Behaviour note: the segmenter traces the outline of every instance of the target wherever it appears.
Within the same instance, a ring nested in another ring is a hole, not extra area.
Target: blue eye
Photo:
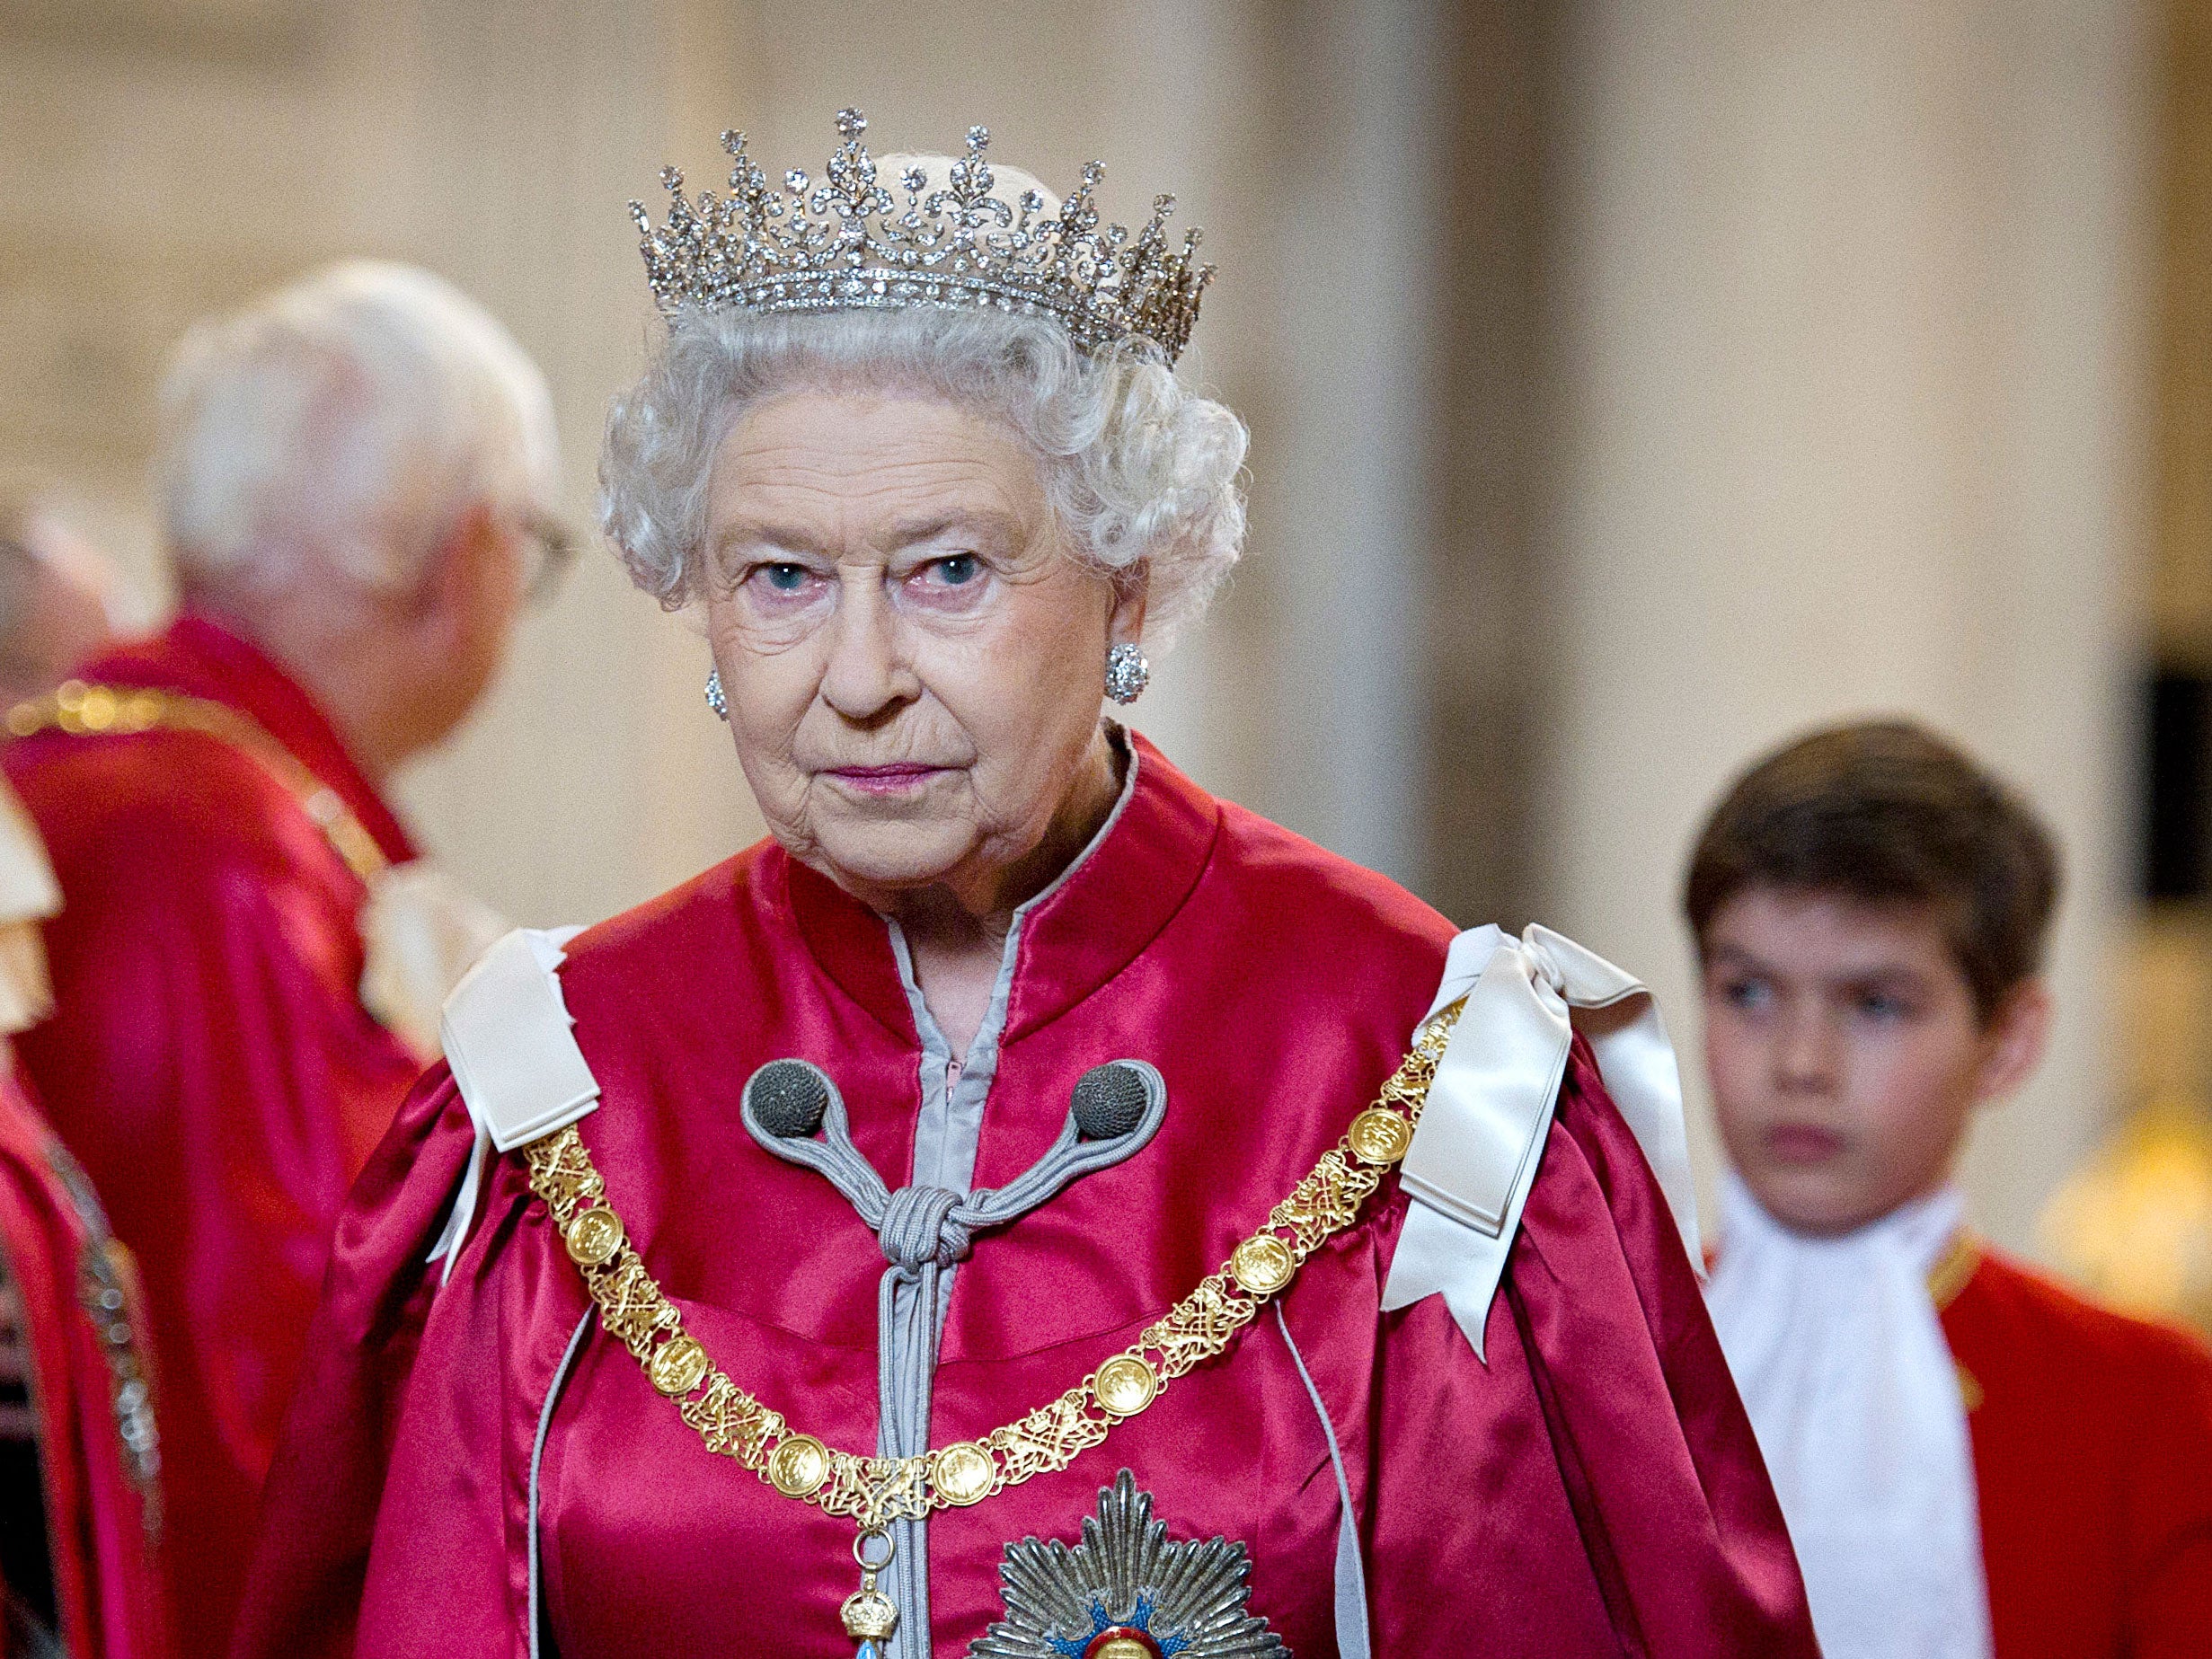
[[[762,572],[769,587],[775,591],[784,593],[797,592],[803,585],[808,574],[804,567],[795,563],[772,563],[762,568]]]
[[[1728,980],[1721,987],[1722,999],[1730,1007],[1747,1011],[1756,1011],[1767,1006],[1772,1001],[1772,989],[1766,981],[1754,978]]]
[[[934,561],[933,567],[940,579],[947,586],[963,586],[972,582],[980,572],[979,561],[974,554],[962,553],[949,556]]]

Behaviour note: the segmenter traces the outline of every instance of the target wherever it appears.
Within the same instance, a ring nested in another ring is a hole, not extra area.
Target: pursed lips
[[[863,765],[826,768],[818,775],[827,777],[863,794],[889,796],[918,790],[934,778],[955,769],[916,762],[903,762],[879,765]]]

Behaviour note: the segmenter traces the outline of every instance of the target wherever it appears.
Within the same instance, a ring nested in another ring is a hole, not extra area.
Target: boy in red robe
[[[436,278],[399,266],[340,266],[193,332],[171,373],[156,475],[184,613],[164,634],[95,656],[58,693],[12,710],[4,766],[47,842],[66,905],[45,931],[58,1010],[23,1040],[22,1057],[59,1134],[86,1168],[146,1275],[164,1413],[163,1495],[181,1650],[196,1659],[224,1652],[242,1587],[260,1488],[290,1397],[340,1205],[425,1057],[362,996],[372,932],[398,878],[420,892],[412,844],[381,794],[392,768],[454,729],[492,677],[528,581],[535,527],[553,484],[548,398],[539,374],[491,317]]]
[[[1873,722],[1823,731],[1767,757],[1737,782],[1703,831],[1685,898],[1703,970],[1707,1056],[1719,1123],[1733,1165],[1710,1305],[1792,1530],[1824,1651],[1833,1659],[1907,1654],[1933,1659],[2176,1659],[2212,1652],[2212,1355],[2190,1335],[2103,1310],[1967,1232],[1951,1168],[1974,1112],[2023,1082],[2039,1058],[2051,1006],[2038,967],[2058,880],[2052,841],[2023,803],[1958,750],[1911,725]]]

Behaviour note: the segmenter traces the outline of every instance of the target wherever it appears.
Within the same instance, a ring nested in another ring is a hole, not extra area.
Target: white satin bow
[[[446,1262],[442,1283],[449,1281],[471,1228],[491,1151],[506,1153],[578,1120],[596,1109],[600,1090],[576,1041],[557,970],[565,959],[564,946],[584,929],[575,926],[554,930],[515,929],[487,949],[446,1000],[440,1045],[473,1125],[473,1144],[455,1202],[427,1260]]]
[[[1575,1030],[1588,1037],[1606,1086],[1654,1171],[1694,1266],[1700,1250],[1678,1072],[1655,999],[1634,977],[1561,935],[1534,924],[1517,940],[1490,924],[1455,939],[1430,1015],[1464,995],[1467,1001],[1437,1070],[1417,1132],[1401,1166],[1401,1182],[1413,1200],[1385,1285],[1382,1306],[1391,1310],[1440,1293],[1477,1355],[1483,1358],[1487,1317],[1548,1134]]]

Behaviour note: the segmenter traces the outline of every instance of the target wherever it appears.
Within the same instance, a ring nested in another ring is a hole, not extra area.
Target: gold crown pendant
[[[735,161],[726,198],[707,190],[687,199],[679,170],[665,168],[660,177],[671,198],[666,222],[657,229],[642,203],[630,203],[657,304],[671,319],[685,307],[734,307],[763,314],[926,308],[984,309],[1056,320],[1084,352],[1097,353],[1130,339],[1151,343],[1172,366],[1188,341],[1214,267],[1195,260],[1201,232],[1186,231],[1179,249],[1169,246],[1166,226],[1175,199],[1157,196],[1152,217],[1133,239],[1120,224],[1102,225],[1093,197],[1104,168],[1095,161],[1084,166],[1080,186],[1054,211],[1034,189],[1010,201],[995,194],[987,128],[971,127],[945,187],[933,190],[923,168],[908,167],[898,181],[902,197],[884,186],[863,138],[868,123],[860,110],[846,108],[835,118],[841,138],[819,182],[793,168],[776,190],[748,154],[745,135],[727,131],[722,142]]]

